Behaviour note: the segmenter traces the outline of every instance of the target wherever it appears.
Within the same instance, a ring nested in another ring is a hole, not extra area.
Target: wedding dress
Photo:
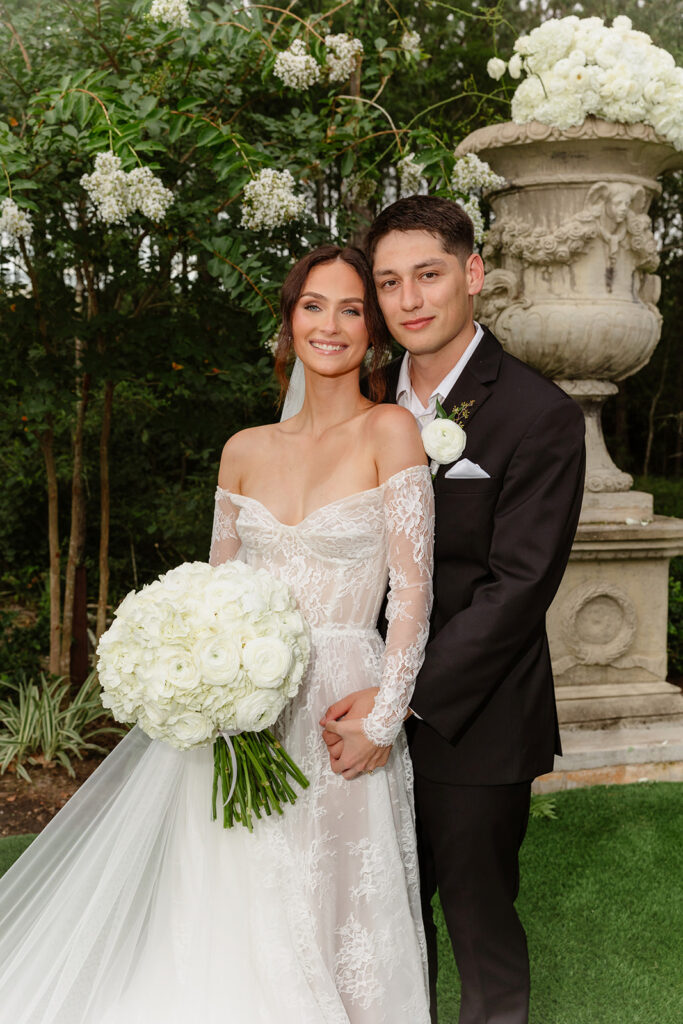
[[[253,835],[240,826],[227,831],[210,818],[211,746],[182,753],[133,729],[0,881],[0,1024],[285,1024],[429,1024],[426,954],[421,922],[411,787],[411,766],[401,726],[426,644],[431,597],[433,497],[429,470],[423,466],[404,469],[379,486],[330,503],[295,525],[283,525],[256,499],[218,490],[211,556],[214,565],[236,556],[289,582],[311,628],[312,658],[301,688],[276,725],[278,735],[311,782],[284,814],[256,822]],[[327,707],[346,693],[379,684],[380,693],[363,729],[376,743],[393,745],[387,766],[349,781],[332,773],[318,722]],[[386,652],[375,626],[388,578],[390,585]]]

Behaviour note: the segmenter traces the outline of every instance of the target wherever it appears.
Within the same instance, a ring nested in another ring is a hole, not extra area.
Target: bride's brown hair
[[[292,320],[294,309],[303,291],[308,275],[314,267],[341,260],[355,270],[364,285],[363,315],[370,341],[372,359],[368,379],[369,398],[378,403],[384,398],[386,387],[382,368],[391,350],[391,339],[380,309],[370,266],[361,250],[351,246],[341,247],[329,244],[313,250],[297,262],[289,272],[281,289],[280,306],[282,324],[277,341],[275,360],[275,372],[281,385],[281,398],[286,393],[288,382],[286,370],[291,357],[293,345]]]

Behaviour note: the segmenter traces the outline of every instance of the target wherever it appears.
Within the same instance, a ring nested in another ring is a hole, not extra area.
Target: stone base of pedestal
[[[669,558],[683,553],[683,520],[655,515],[650,522],[587,522],[580,523],[569,565],[547,619],[560,723],[599,726],[683,718],[683,702],[679,689],[664,681],[667,673],[666,661]]]
[[[653,683],[635,683],[562,686],[557,688],[558,717],[561,727],[590,725],[603,728],[667,720],[681,722],[681,736],[683,740],[683,694],[679,687],[667,682]]]

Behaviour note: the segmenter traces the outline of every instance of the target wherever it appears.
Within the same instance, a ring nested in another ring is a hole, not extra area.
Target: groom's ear
[[[481,291],[483,286],[485,273],[483,261],[481,257],[478,253],[473,253],[468,258],[465,264],[465,274],[467,286],[467,294],[471,296],[478,295]]]

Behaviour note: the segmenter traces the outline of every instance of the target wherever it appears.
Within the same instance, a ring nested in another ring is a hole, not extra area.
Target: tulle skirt
[[[351,689],[373,684],[381,656],[381,639],[371,630],[364,636],[319,636],[306,688],[293,702],[278,728],[287,747],[311,780],[311,785],[281,817],[258,822],[252,835],[240,826],[227,831],[210,819],[211,747],[182,753],[133,729],[0,881],[0,1024],[215,1024],[428,1024],[425,948],[420,918],[408,755],[401,735],[385,769],[349,782],[332,774],[316,720],[327,705]]]

